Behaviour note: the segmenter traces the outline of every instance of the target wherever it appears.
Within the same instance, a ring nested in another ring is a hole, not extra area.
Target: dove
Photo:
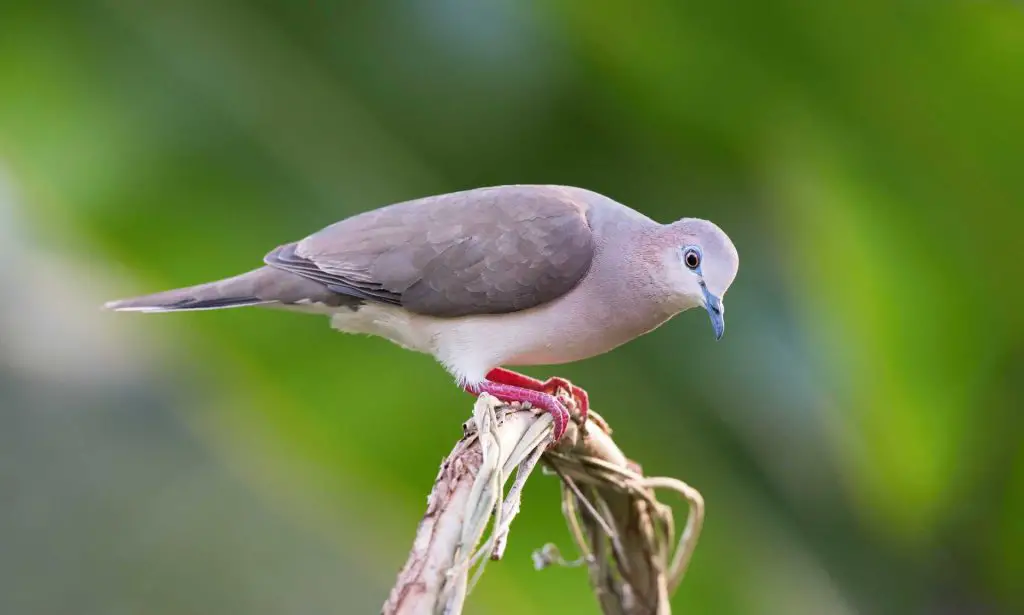
[[[559,365],[601,355],[655,329],[679,313],[698,307],[708,312],[715,337],[721,339],[725,327],[723,298],[737,275],[739,260],[735,245],[721,228],[704,219],[683,218],[664,225],[596,191],[557,185],[508,185],[479,188],[401,202],[353,215],[300,240],[272,249],[257,269],[217,281],[106,303],[111,310],[158,313],[260,306],[327,315],[334,330],[382,337],[407,349],[432,355],[466,391],[476,395],[487,393],[505,402],[526,402],[553,415],[553,441],[561,439],[572,416],[557,391],[568,391],[579,418],[585,421],[589,405],[586,391],[557,376],[544,382],[508,369],[515,366]]]

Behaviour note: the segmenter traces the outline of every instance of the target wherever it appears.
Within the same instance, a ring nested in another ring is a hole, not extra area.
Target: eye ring
[[[702,257],[700,250],[695,247],[687,247],[683,253],[683,262],[688,269],[695,271],[700,268]]]

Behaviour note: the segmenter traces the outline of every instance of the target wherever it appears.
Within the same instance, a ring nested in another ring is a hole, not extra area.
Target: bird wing
[[[551,186],[503,186],[447,194],[396,204],[350,217],[300,241],[277,248],[265,257],[266,264],[322,283],[334,292],[362,299],[400,306],[414,313],[442,317],[508,313],[541,305],[569,292],[588,272],[595,250],[594,238],[587,220],[587,204],[567,190]]]

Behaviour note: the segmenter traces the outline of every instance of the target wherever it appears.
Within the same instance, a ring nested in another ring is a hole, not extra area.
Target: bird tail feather
[[[278,299],[260,297],[261,285],[269,275],[274,275],[273,271],[264,267],[234,277],[207,283],[136,297],[107,302],[104,307],[111,310],[156,313],[221,309],[278,303]]]

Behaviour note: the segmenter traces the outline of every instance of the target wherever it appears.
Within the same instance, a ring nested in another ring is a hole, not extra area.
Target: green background
[[[1,613],[376,613],[405,556],[439,463],[457,438],[471,402],[431,360],[379,340],[333,333],[323,319],[259,309],[151,317],[101,313],[101,301],[231,275],[255,266],[266,251],[355,212],[410,198],[491,184],[556,182],[595,189],[665,222],[684,216],[710,217],[731,235],[741,255],[741,271],[729,294],[726,336],[716,343],[705,315],[693,312],[612,353],[570,366],[526,370],[537,376],[563,375],[586,387],[623,448],[651,473],[681,477],[705,494],[709,518],[688,577],[672,603],[679,614],[995,614],[1024,612],[1024,249],[1024,13],[1018,3],[993,1],[647,0],[643,2],[426,0],[358,2],[104,0],[58,3],[5,1],[0,6],[0,602]],[[568,548],[553,478],[533,477],[503,562],[490,566],[466,611],[476,613],[595,613],[583,570],[531,570],[529,552],[549,540]]]

